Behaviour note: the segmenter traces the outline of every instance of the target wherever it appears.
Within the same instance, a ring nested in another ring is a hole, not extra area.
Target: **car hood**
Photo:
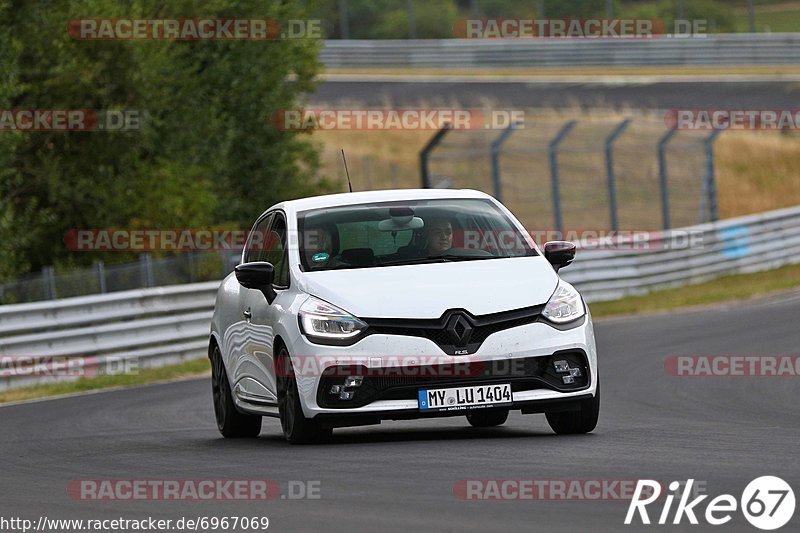
[[[549,263],[542,256],[496,259],[323,271],[303,273],[299,289],[335,305],[358,317],[383,318],[438,318],[448,309],[462,308],[475,315],[483,315],[532,306],[546,303],[555,290],[559,278]]]

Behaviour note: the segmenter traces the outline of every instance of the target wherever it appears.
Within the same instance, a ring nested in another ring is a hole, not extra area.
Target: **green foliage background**
[[[477,7],[477,17],[482,18],[541,18],[540,6],[544,7],[544,18],[581,18],[606,17],[606,0],[544,0],[542,5],[539,0],[475,0],[411,0],[411,6],[414,17],[417,37],[421,39],[432,38],[453,38],[453,25],[460,19],[475,17],[473,7]],[[342,38],[342,29],[340,24],[341,6],[345,3],[349,24],[349,37],[355,39],[404,39],[409,37],[409,4],[407,0],[319,0],[311,5],[311,16],[322,19],[327,38]],[[703,19],[709,21],[708,32],[730,32],[738,30],[737,20],[730,8],[746,8],[746,0],[683,0],[683,14],[685,19]],[[673,28],[673,22],[678,12],[678,0],[613,0],[613,15],[618,18],[657,18],[663,21],[668,29]]]
[[[81,18],[249,17],[283,20],[309,18],[302,3],[247,0],[100,0],[60,1],[0,0],[0,109],[73,109],[140,110],[148,115],[139,132],[0,132],[0,280],[49,265],[85,264],[95,260],[130,261],[131,256],[69,253],[62,240],[69,228],[139,227],[144,228],[171,228],[220,226],[248,228],[254,218],[268,206],[283,199],[324,192],[329,184],[314,181],[318,155],[303,134],[277,131],[269,119],[275,110],[296,107],[304,92],[312,91],[319,65],[316,59],[319,43],[308,39],[262,41],[84,41],[71,39],[66,30],[68,21]]]

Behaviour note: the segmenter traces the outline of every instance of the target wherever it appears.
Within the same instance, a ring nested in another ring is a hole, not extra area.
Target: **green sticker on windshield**
[[[312,261],[317,262],[322,262],[326,261],[330,257],[328,253],[317,253],[312,256]]]

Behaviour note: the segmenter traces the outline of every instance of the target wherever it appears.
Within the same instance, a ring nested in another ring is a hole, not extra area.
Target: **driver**
[[[441,255],[451,249],[453,240],[453,228],[451,222],[443,217],[438,216],[426,221],[424,234],[425,238],[425,252],[430,256]]]

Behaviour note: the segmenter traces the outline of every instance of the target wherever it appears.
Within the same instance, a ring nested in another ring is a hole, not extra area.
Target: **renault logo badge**
[[[456,347],[465,347],[467,344],[473,332],[473,328],[469,321],[461,314],[454,314],[448,321],[445,330],[448,336]]]

